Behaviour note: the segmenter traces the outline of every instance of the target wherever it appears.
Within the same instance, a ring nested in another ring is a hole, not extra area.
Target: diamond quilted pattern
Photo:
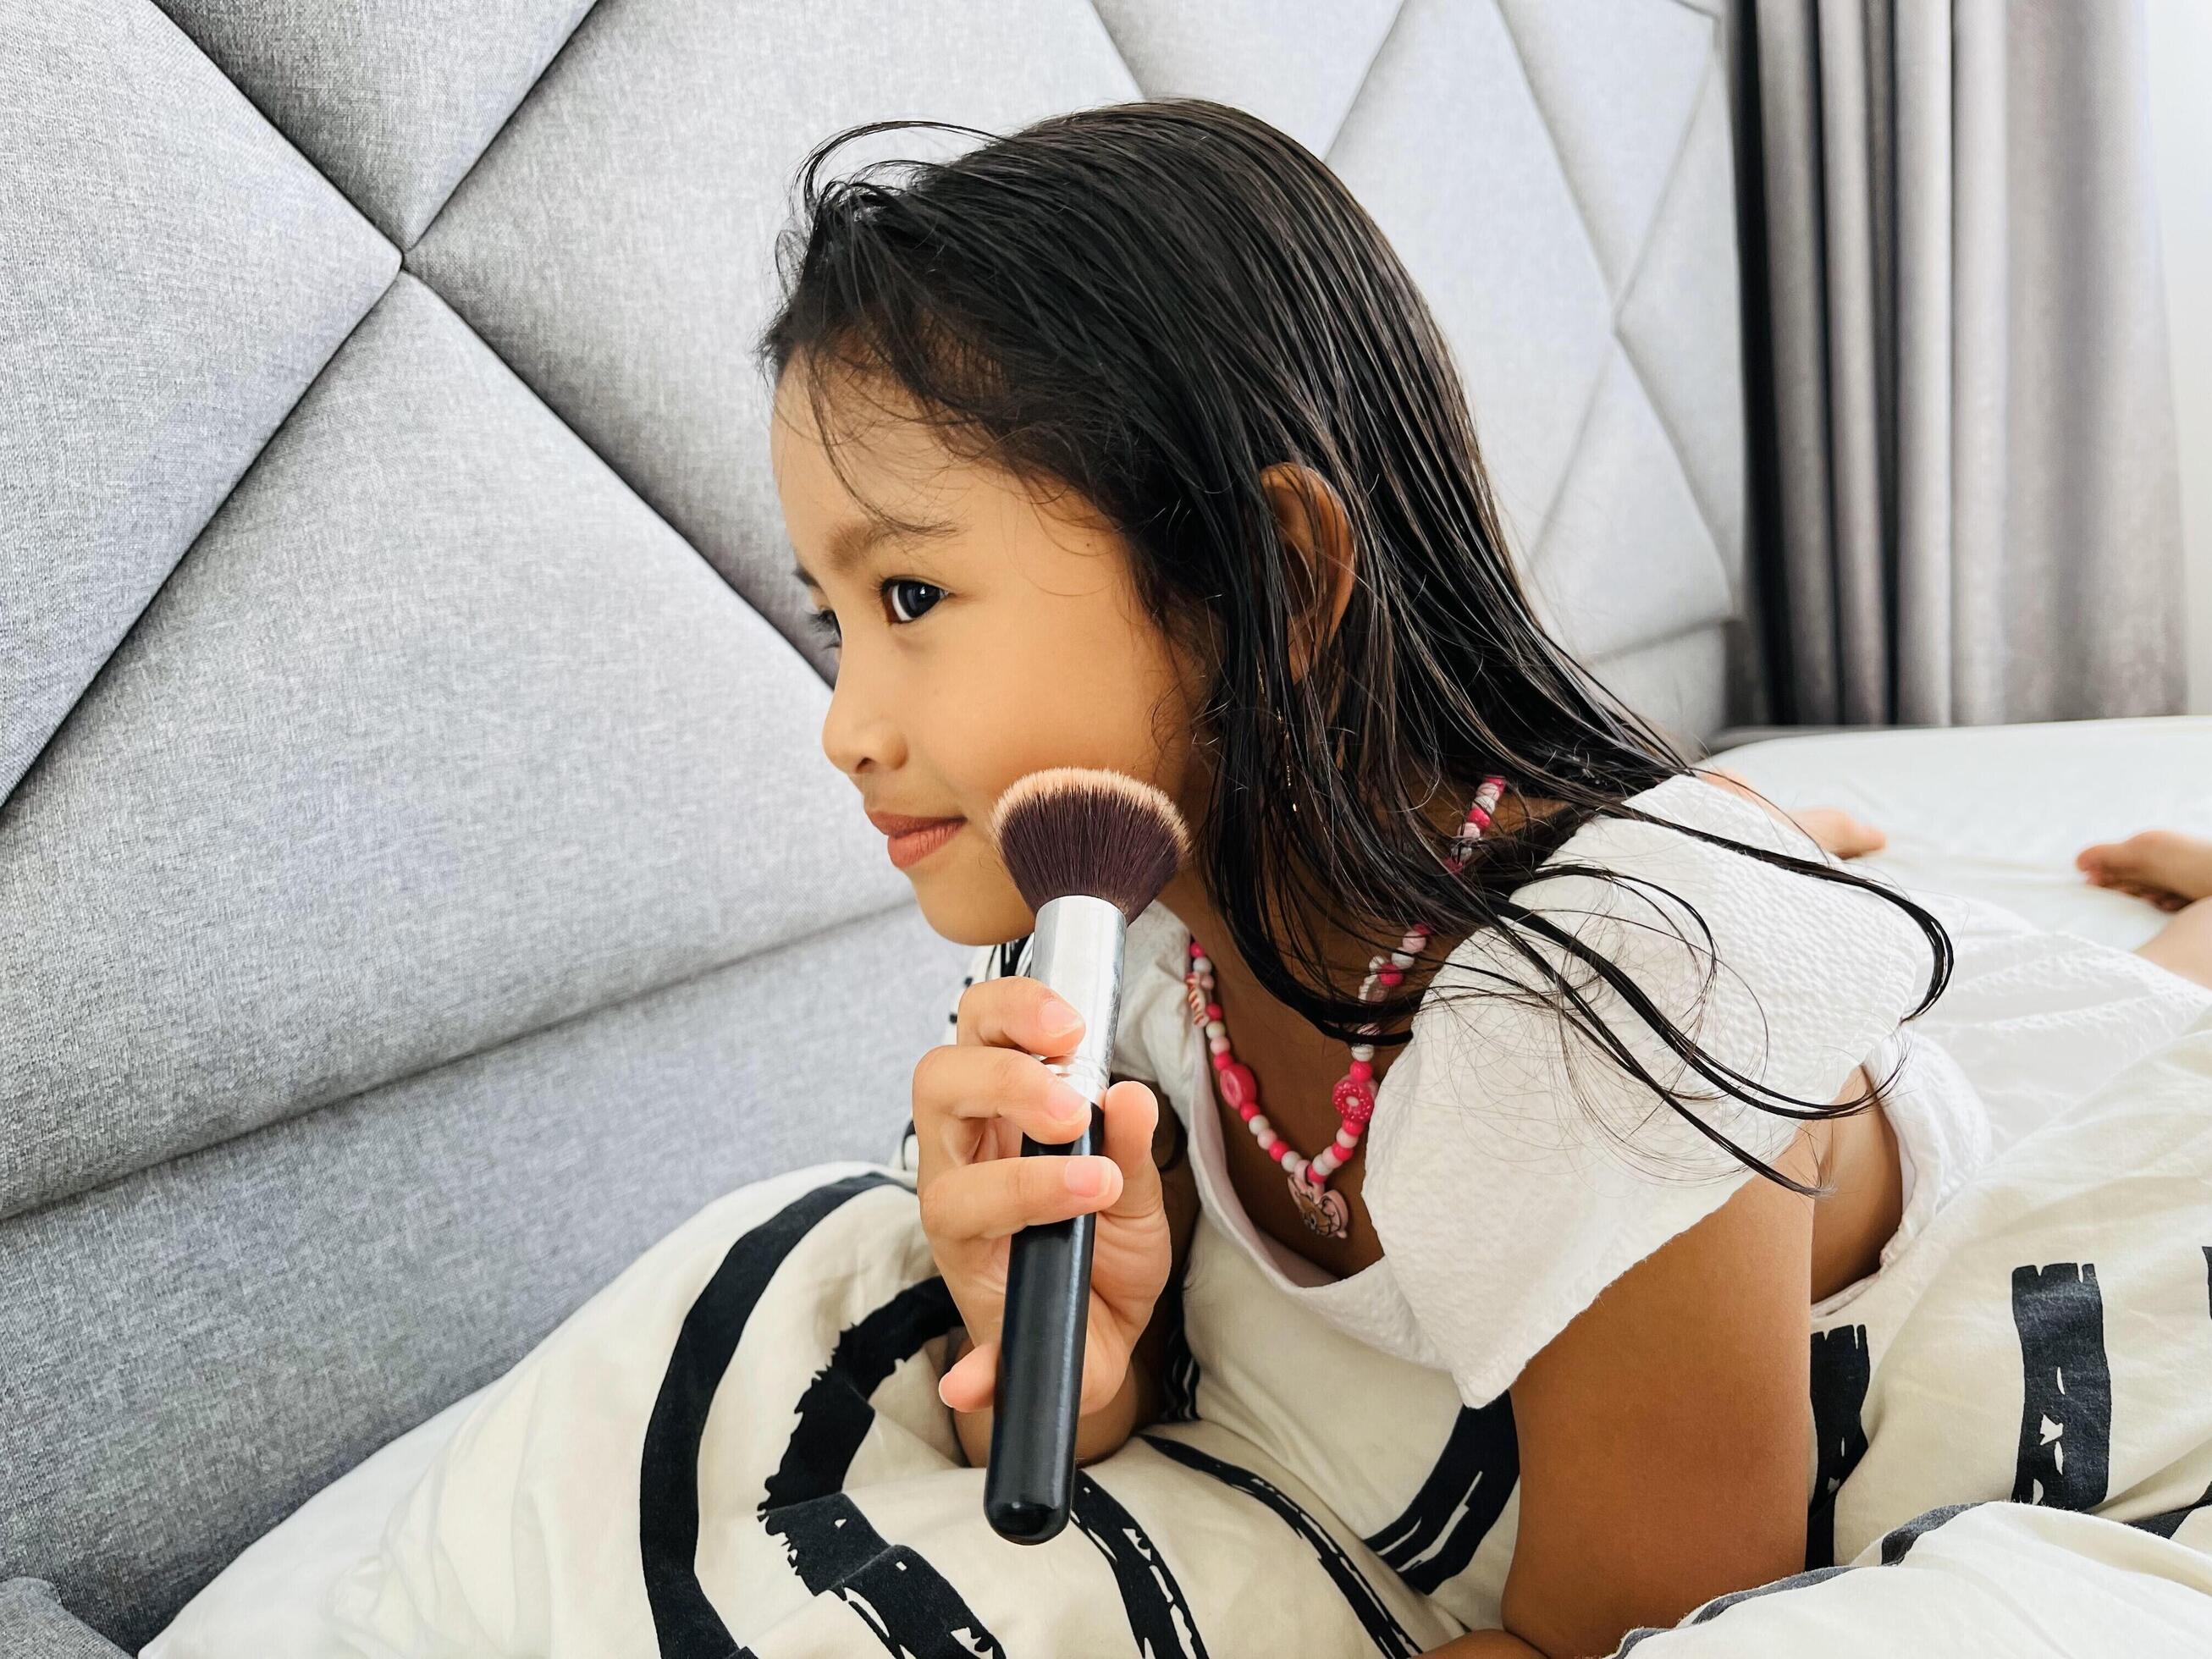
[[[173,27],[147,4],[60,0],[9,9],[0,34],[0,800],[4,800],[222,499],[394,273],[398,256]]]
[[[1738,273],[1726,82],[1717,58],[1710,67],[1681,156],[1619,313],[1618,331],[1672,441],[1735,590],[1741,592],[1745,544],[1746,483]]]
[[[1574,200],[1502,19],[1492,0],[1409,0],[1327,159],[1381,223],[1428,300],[1459,359],[1499,501],[1523,549],[1534,544],[1572,453],[1582,415],[1611,344],[1612,303]]]
[[[404,248],[414,241],[590,6],[592,0],[410,0],[410,4],[350,4],[345,27],[334,28],[327,11],[289,0],[156,0],[287,137],[394,242]]]
[[[768,397],[748,353],[772,298],[770,243],[787,216],[786,187],[808,147],[838,127],[890,112],[1001,129],[1062,109],[1139,95],[1103,26],[1084,0],[951,0],[843,6],[836,29],[775,27],[781,11],[754,6],[755,27],[731,27],[724,0],[665,0],[660,4],[608,3],[595,11],[407,259],[409,268],[443,295],[503,358],[826,675],[829,655],[802,623],[804,593],[790,579],[764,435]],[[911,135],[847,152],[842,167],[887,149],[925,155],[955,146]]]
[[[1730,586],[1677,458],[1626,352],[1615,345],[1571,467],[1533,562],[1532,591],[1569,647],[1593,659],[1720,621],[1730,611]]]
[[[1400,9],[1400,0],[1219,0],[1197,6],[1182,0],[1094,0],[1111,37],[1146,97],[1200,96],[1250,110],[1291,135],[1317,155],[1326,155]]]
[[[1625,284],[1677,161],[1698,94],[1714,57],[1711,21],[1668,0],[1499,0],[1534,91],[1614,292]]]

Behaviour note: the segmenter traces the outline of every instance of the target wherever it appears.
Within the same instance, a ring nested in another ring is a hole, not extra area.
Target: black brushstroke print
[[[1117,1499],[1082,1469],[1078,1468],[1071,1508],[1071,1521],[1091,1539],[1112,1569],[1129,1623],[1134,1653],[1141,1659],[1206,1659],[1207,1650],[1182,1590],[1152,1539]]]
[[[2019,1267],[2012,1273],[2012,1310],[2022,1351],[2024,1395],[2013,1500],[2079,1510],[2093,1510],[2107,1496],[2112,1394],[2104,1338],[2103,1306],[2093,1263],[2061,1262],[2045,1267]]]
[[[1867,1328],[1864,1325],[1853,1325],[1812,1334],[1810,1386],[1816,1445],[1816,1472],[1808,1517],[1805,1565],[1809,1571],[1834,1564],[1835,1496],[1868,1449],[1862,1414],[1872,1374]]]
[[[1412,1659],[1419,1650],[1335,1539],[1290,1498],[1256,1473],[1215,1457],[1184,1442],[1163,1436],[1146,1434],[1138,1437],[1168,1457],[1206,1474],[1268,1506],[1309,1544],[1379,1652],[1395,1659]]]
[[[1165,1423],[1194,1421],[1198,1419],[1197,1396],[1201,1369],[1189,1342],[1185,1315],[1184,1290],[1182,1279],[1172,1277],[1162,1294],[1170,1328],[1163,1362],[1163,1403],[1160,1421]]]
[[[1444,1448],[1404,1512],[1364,1540],[1412,1588],[1427,1595],[1464,1569],[1503,1511],[1519,1479],[1517,1438],[1508,1393],[1481,1407],[1461,1407]]]
[[[707,1417],[750,1316],[781,1265],[815,1225],[853,1198],[874,1187],[899,1184],[886,1172],[864,1171],[810,1190],[735,1241],[688,1313],[678,1334],[640,1453],[640,1566],[659,1653],[665,1659],[752,1659],[751,1650],[733,1638],[699,1585],[695,1567],[699,1536],[698,1452]],[[925,1587],[934,1571],[911,1552],[882,1547],[840,1592],[889,1644],[881,1611],[887,1607],[903,1621],[927,1618],[936,1638],[914,1650],[957,1656],[998,1651],[996,1644],[958,1649],[949,1644],[959,1620],[958,1598],[945,1589],[950,1602]],[[916,1285],[888,1313],[853,1358],[855,1374],[880,1364],[884,1374],[901,1355],[884,1359],[875,1344],[895,1349],[909,1331],[924,1332],[938,1316],[923,1285]],[[842,1535],[860,1516],[843,1494],[832,1492],[789,1516],[793,1530],[817,1524]],[[834,1462],[840,1424],[850,1433],[850,1411],[830,1405],[811,1441],[815,1457]],[[848,1528],[836,1525],[838,1509],[848,1511]],[[936,1297],[951,1305],[938,1279]],[[787,1491],[797,1498],[795,1475]]]
[[[714,1274],[687,1314],[672,1349],[641,1447],[640,1545],[641,1573],[660,1653],[725,1659],[750,1651],[734,1642],[698,1584],[695,1564],[699,1533],[697,1453],[708,1412],[745,1326],[769,1280],[789,1251],[820,1220],[860,1193],[891,1182],[888,1175],[862,1173],[812,1189],[734,1242]]]
[[[915,1550],[884,1541],[842,1488],[875,1416],[870,1397],[896,1365],[959,1322],[958,1310],[940,1276],[915,1283],[841,1333],[830,1358],[802,1395],[783,1458],[767,1484],[758,1514],[768,1531],[784,1539],[789,1565],[811,1593],[836,1595],[861,1615],[890,1653],[942,1656],[953,1659],[1003,1650],[951,1585]]]

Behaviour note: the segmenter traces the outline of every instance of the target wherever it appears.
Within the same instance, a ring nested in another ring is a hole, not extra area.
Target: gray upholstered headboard
[[[1716,19],[1682,0],[939,1],[807,8],[694,0],[7,0],[0,66],[0,1576],[46,1579],[89,1625],[134,1649],[237,1551],[373,1448],[502,1370],[653,1239],[747,1176],[829,1157],[885,1155],[964,953],[931,934],[817,743],[828,664],[805,629],[766,465],[765,392],[748,366],[793,163],[829,131],[891,113],[1006,129],[1058,109],[1189,93],[1247,105],[1323,153],[1377,215],[1433,301],[1462,364],[1504,504],[1540,586],[1616,689],[1686,735],[1717,726],[1744,522],[1730,154]]]

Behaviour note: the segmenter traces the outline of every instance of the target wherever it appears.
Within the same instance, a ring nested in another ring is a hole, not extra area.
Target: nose
[[[848,776],[859,777],[870,764],[878,769],[895,770],[903,763],[903,740],[895,722],[887,715],[882,699],[872,691],[865,672],[848,651],[839,662],[821,734],[822,747],[827,757]]]

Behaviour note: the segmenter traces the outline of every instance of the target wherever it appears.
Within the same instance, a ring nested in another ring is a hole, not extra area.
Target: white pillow
[[[175,1618],[141,1650],[140,1659],[261,1659],[280,1654],[289,1659],[357,1659],[357,1650],[334,1632],[324,1609],[326,1599],[340,1575],[372,1550],[396,1506],[445,1449],[462,1419],[494,1385],[489,1383],[393,1439],[319,1492],[247,1548],[179,1610]]]

